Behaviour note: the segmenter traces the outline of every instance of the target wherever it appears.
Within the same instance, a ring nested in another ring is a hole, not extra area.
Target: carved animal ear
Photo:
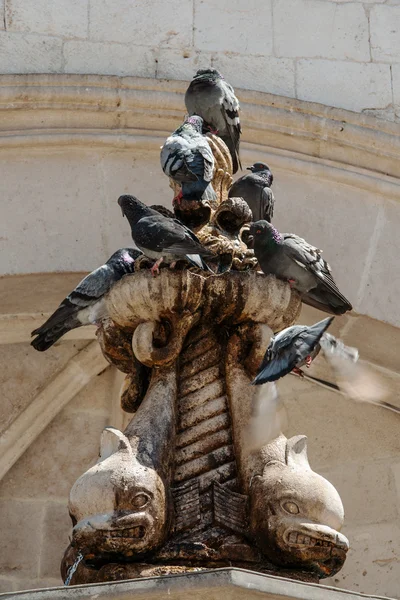
[[[115,428],[111,427],[106,427],[103,431],[101,435],[100,446],[100,460],[104,460],[110,456],[114,453],[120,450],[127,453],[132,454],[132,448],[130,443],[127,437],[119,430]]]
[[[303,435],[299,435],[291,438],[287,440],[286,449],[286,454],[285,458],[287,466],[300,466],[304,468],[310,468],[307,455],[307,437]]]

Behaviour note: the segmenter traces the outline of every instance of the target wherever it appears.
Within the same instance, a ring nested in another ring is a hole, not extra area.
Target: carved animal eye
[[[285,502],[282,506],[283,509],[290,514],[296,514],[300,513],[299,508],[296,503],[288,501],[289,502]]]
[[[149,500],[149,496],[148,495],[143,493],[140,493],[133,497],[132,502],[132,507],[138,509],[142,508],[147,504]]]

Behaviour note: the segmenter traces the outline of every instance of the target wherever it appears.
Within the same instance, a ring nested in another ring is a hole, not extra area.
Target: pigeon
[[[189,115],[198,115],[203,118],[210,131],[217,133],[227,146],[231,154],[233,165],[233,173],[237,172],[239,165],[241,169],[239,150],[241,127],[239,117],[239,102],[231,85],[225,81],[222,75],[215,69],[198,70],[187,90],[185,96],[185,104]]]
[[[229,192],[229,197],[239,197],[244,199],[251,209],[253,216],[253,221],[264,220],[271,222],[273,216],[274,204],[274,196],[271,189],[270,190],[273,180],[273,176],[268,166],[263,163],[255,163],[253,166],[246,168],[253,173],[245,175],[234,182]]]
[[[51,347],[55,342],[69,331],[84,325],[94,324],[106,316],[104,297],[115,283],[125,275],[133,272],[136,259],[141,255],[141,251],[131,248],[122,248],[114,253],[106,263],[87,275],[61,303],[57,309],[42,326],[32,332],[31,336],[37,336],[30,344],[38,351],[44,351]]]
[[[203,125],[203,119],[198,116],[192,116],[187,118],[179,128],[168,137],[161,150],[160,159],[162,168],[165,174],[181,185],[181,192],[177,198],[178,204],[181,198],[188,200],[216,200],[216,195],[211,183],[214,170],[214,157],[206,138],[202,133]]]
[[[174,262],[184,257],[192,264],[207,271],[212,271],[201,257],[215,257],[214,253],[204,247],[194,233],[178,220],[167,217],[152,209],[133,196],[123,195],[119,197],[118,202],[131,227],[132,238],[138,248],[149,258],[157,260],[151,269],[152,276],[159,274],[159,267],[163,261],[168,262]]]
[[[301,295],[304,303],[334,315],[340,315],[353,309],[351,303],[341,294],[332,277],[330,267],[321,255],[321,250],[314,247],[297,235],[290,233],[280,234],[274,226],[263,219],[250,225],[250,234],[253,238],[254,249],[255,255],[263,272],[267,274],[273,274],[278,278],[289,282],[292,288],[296,289]]]
[[[272,338],[259,369],[256,377],[251,384],[255,385],[259,385],[279,379],[292,371],[298,374],[302,374],[300,367],[304,365],[310,366],[312,360],[316,357],[320,350],[322,343],[321,339],[325,335],[325,332],[332,322],[335,317],[329,317],[311,326],[297,325],[286,328]]]

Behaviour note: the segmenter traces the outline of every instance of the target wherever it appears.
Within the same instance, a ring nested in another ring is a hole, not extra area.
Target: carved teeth
[[[291,544],[296,544],[308,546],[332,547],[332,548],[341,546],[340,544],[336,544],[332,542],[315,538],[292,531],[288,536],[288,542]]]
[[[142,538],[144,535],[144,529],[142,526],[132,527],[134,528],[114,530],[109,531],[109,535],[114,538],[118,537],[125,538],[123,537],[136,538]]]

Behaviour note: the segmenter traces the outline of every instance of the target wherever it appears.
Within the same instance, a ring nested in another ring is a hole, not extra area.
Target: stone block
[[[38,571],[41,542],[43,533],[42,527],[43,521],[43,504],[39,502],[20,501],[13,498],[12,503],[10,500],[0,501],[0,527],[2,543],[2,551],[0,555],[0,572],[6,576],[11,575],[15,577],[22,573],[26,576],[36,576]]]
[[[368,22],[365,12],[361,4],[338,5],[332,2],[316,0],[275,0],[273,9],[274,19],[274,44],[276,56],[286,57],[314,57],[346,60],[369,61]]]
[[[371,40],[371,46],[372,58],[377,61],[400,62],[400,4],[388,5],[379,5],[371,7],[370,18]]]
[[[62,39],[48,36],[5,32],[0,32],[0,74],[49,73],[56,73],[61,71],[62,65]]]
[[[393,101],[395,106],[397,110],[397,112],[400,112],[400,64],[396,64],[392,65],[392,71],[393,93]]]
[[[356,527],[350,526],[345,527],[343,531],[350,541],[350,548],[344,566],[341,571],[333,577],[323,581],[324,585],[354,590],[361,593],[382,595],[392,598],[399,597],[400,565],[399,559],[400,551],[400,529],[397,522],[368,525],[361,525]]]
[[[386,200],[384,206],[384,210],[380,217],[371,247],[372,261],[365,266],[368,270],[364,277],[368,280],[359,308],[360,313],[368,314],[382,321],[388,321],[395,326],[400,327],[400,315],[397,299],[400,293],[400,278],[395,275],[398,271],[398,262],[396,249],[397,245],[400,225],[400,216],[397,202]]]
[[[126,44],[80,41],[69,41],[64,44],[65,67],[65,71],[69,73],[88,74],[97,74],[127,76],[154,77],[156,66],[154,55],[152,50],[146,47],[137,46]]]
[[[195,0],[194,23],[194,44],[196,49],[208,51],[233,52],[247,55],[252,54],[271,55],[273,50],[272,13],[271,0],[260,2],[256,0],[233,0],[228,3],[211,0]]]
[[[323,250],[324,259],[331,265],[334,278],[340,290],[354,304],[355,310],[358,310],[357,299],[365,264],[365,260],[378,216],[379,202],[375,194],[338,183],[333,185],[322,179],[312,178],[274,169],[274,193],[277,200],[275,222],[278,230],[285,232],[293,232],[304,238],[310,243]],[[304,204],[308,209],[299,211],[299,203]],[[355,229],[354,223],[359,224]]]
[[[18,272],[27,273],[48,271],[50,262],[54,271],[90,270],[102,264],[111,254],[105,246],[102,234],[103,212],[105,208],[98,164],[98,154],[75,147],[59,151],[52,150],[43,161],[42,149],[33,149],[21,154],[19,149],[14,152],[7,149],[7,156],[2,156],[3,205],[0,227],[0,266],[8,273]],[[10,238],[9,232],[14,227],[20,231],[28,230],[32,240],[29,251],[21,258],[20,241],[17,237]],[[28,65],[27,55],[35,49],[35,41],[32,48],[17,46]],[[93,227],[93,217],[96,213],[99,226]],[[0,65],[3,58],[1,47],[2,35],[0,32]],[[27,185],[30,191],[30,202],[26,202]],[[115,202],[115,212],[121,214]],[[32,36],[34,40],[41,39],[41,36]],[[5,34],[15,36],[21,38],[21,34]],[[82,178],[83,167],[86,174]]]
[[[13,578],[0,577],[0,593],[12,592],[18,589],[15,584],[16,582],[17,581]]]
[[[354,525],[361,524],[363,525],[394,521],[398,518],[398,512],[396,488],[393,474],[388,461],[373,461],[371,454],[358,462],[347,461],[344,469],[343,464],[335,469],[320,469],[319,473],[328,479],[338,491],[342,499],[345,511],[345,521]]]
[[[58,585],[62,585],[60,574],[60,566],[62,557],[66,547],[67,547],[72,528],[72,524],[69,515],[66,502],[61,504],[50,502],[45,504],[45,508],[43,530],[43,540],[40,557],[40,563],[39,578],[59,578]]]
[[[76,38],[83,38],[87,37],[88,31],[88,0],[60,0],[49,2],[46,0],[5,0],[6,8],[6,22],[8,31],[22,31]]]
[[[97,376],[74,397],[64,409],[72,414],[78,411],[91,412],[103,415],[108,418],[110,416],[112,409],[114,386],[114,379],[115,369],[109,368]]]
[[[192,1],[186,0],[171,0],[167,3],[163,0],[97,0],[91,3],[89,32],[91,39],[97,41],[110,41],[122,43],[159,47],[185,47],[192,44],[193,11]]]
[[[100,436],[102,430],[107,424],[106,416],[81,412],[72,414],[64,409],[33,443],[11,469],[3,479],[0,485],[0,498],[7,498],[9,503],[10,498],[30,498],[46,500],[58,499],[66,503],[70,489],[77,478],[90,466],[94,463],[98,456]]]
[[[297,99],[315,102],[331,106],[359,112],[367,108],[384,108],[392,102],[390,67],[384,64],[363,64],[352,62],[320,60],[299,60],[297,74]]]
[[[278,390],[286,411],[288,423],[284,431],[288,437],[302,433],[309,437],[309,457],[312,468],[318,471],[332,469],[338,470],[348,463],[350,456],[352,461],[365,461],[367,457],[390,462],[394,456],[400,456],[400,442],[398,434],[398,418],[392,412],[370,404],[356,402],[338,393],[289,375],[278,382]],[[325,376],[328,381],[336,382],[334,377],[327,377],[325,372]],[[395,403],[395,399],[389,397],[387,401]],[[313,366],[308,373],[313,375]],[[324,360],[318,357],[317,361]]]
[[[212,54],[204,52],[196,51],[192,48],[188,47],[189,48],[181,50],[171,49],[163,49],[158,53],[157,76],[159,78],[182,80],[190,81],[198,69],[210,67]]]
[[[294,97],[295,93],[295,87],[294,64],[291,59],[284,59],[272,57],[252,56],[242,56],[234,54],[221,53],[216,56],[213,64],[233,86],[285,96]]]
[[[0,361],[3,366],[0,372],[0,387],[2,400],[0,404],[0,433],[4,432],[15,419],[31,402],[43,386],[59,371],[66,365],[70,358],[76,354],[86,343],[78,342],[64,342],[49,349],[45,354],[37,352],[30,346],[19,344],[0,345]],[[54,304],[53,309],[57,308],[58,302]]]

